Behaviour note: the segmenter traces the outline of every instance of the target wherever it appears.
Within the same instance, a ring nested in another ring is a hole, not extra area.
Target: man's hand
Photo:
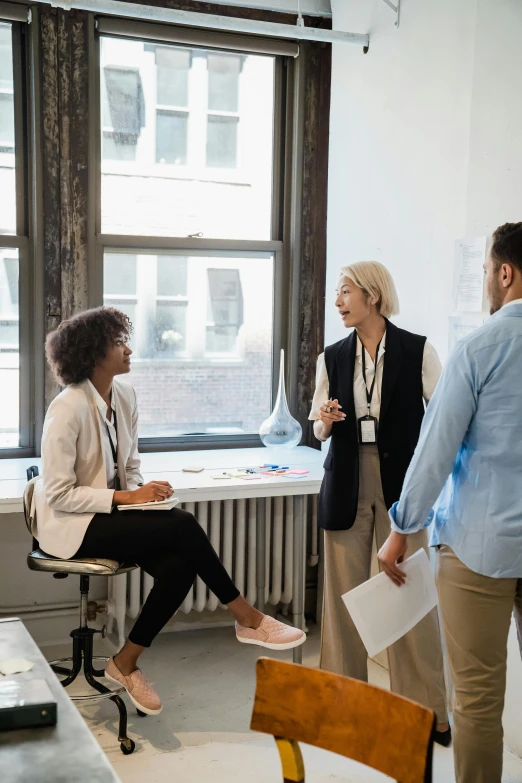
[[[387,576],[399,587],[405,583],[406,579],[404,572],[396,566],[403,562],[407,547],[407,536],[393,531],[378,553],[378,560]]]

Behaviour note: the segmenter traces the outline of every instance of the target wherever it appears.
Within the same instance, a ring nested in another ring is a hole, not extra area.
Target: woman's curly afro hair
[[[56,378],[61,385],[80,383],[90,377],[96,364],[106,356],[108,348],[118,339],[128,340],[132,332],[132,324],[128,316],[118,309],[103,306],[82,312],[64,321],[52,332],[48,335],[46,342],[46,357]]]

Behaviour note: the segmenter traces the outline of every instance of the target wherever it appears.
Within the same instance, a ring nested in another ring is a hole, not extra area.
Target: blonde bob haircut
[[[393,279],[389,271],[383,264],[373,261],[361,261],[341,268],[340,275],[348,277],[366,294],[376,300],[376,305],[380,314],[387,318],[400,313],[399,300]]]

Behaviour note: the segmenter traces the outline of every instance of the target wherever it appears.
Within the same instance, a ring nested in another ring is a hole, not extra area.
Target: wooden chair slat
[[[257,689],[251,724],[252,730],[270,734],[277,738],[278,748],[282,738],[290,743],[304,742],[345,756],[388,775],[401,783],[430,783],[435,716],[433,712],[421,705],[392,693],[359,681],[322,671],[262,657],[257,663]],[[304,771],[297,762],[291,767],[289,747],[283,746],[287,765],[282,758],[285,775],[291,782],[304,780]],[[287,769],[292,770],[293,778],[288,776]]]

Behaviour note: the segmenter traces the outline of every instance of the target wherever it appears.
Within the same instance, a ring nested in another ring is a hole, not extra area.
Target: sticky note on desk
[[[32,669],[35,663],[22,658],[11,658],[0,662],[0,673],[6,676],[26,672]]]

